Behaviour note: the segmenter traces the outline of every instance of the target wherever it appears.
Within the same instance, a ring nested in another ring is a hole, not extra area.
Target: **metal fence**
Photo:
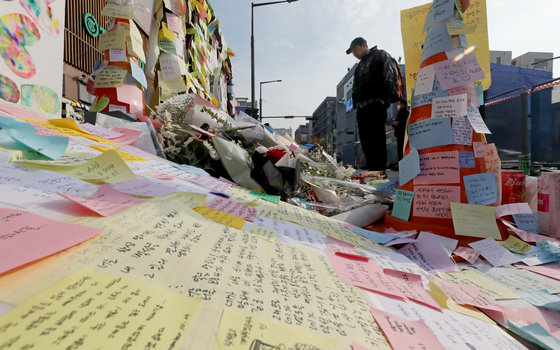
[[[487,136],[488,142],[495,143],[503,162],[517,162],[519,155],[531,155],[532,163],[556,165],[560,164],[560,78],[559,78],[528,88],[523,86],[486,99],[484,107],[484,118],[492,134]]]

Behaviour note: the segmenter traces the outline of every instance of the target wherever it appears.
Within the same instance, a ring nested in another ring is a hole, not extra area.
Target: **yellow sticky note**
[[[109,31],[100,35],[99,36],[98,45],[98,49],[101,51],[112,49],[125,49],[127,31],[123,27],[123,29]]]
[[[220,211],[204,207],[198,207],[193,209],[203,216],[211,220],[224,225],[239,229],[242,229],[245,224],[246,220],[240,218]]]
[[[107,67],[104,69],[95,76],[94,88],[99,88],[122,87],[127,71],[122,69],[111,67]]]
[[[130,181],[135,178],[135,174],[131,170],[124,162],[116,151],[110,150],[83,164],[75,167],[56,169],[56,171],[84,180],[92,182],[119,183]]]
[[[273,229],[259,226],[255,225],[252,225],[247,228],[243,230],[249,232],[250,232],[272,242],[276,240],[277,231]]]
[[[454,228],[456,235],[476,237],[501,239],[501,235],[496,223],[495,212],[495,207],[490,207],[479,205],[457,203],[451,202],[451,208]]]
[[[140,32],[133,20],[129,20],[130,26],[129,36],[127,39],[127,43],[128,51],[142,61],[146,63],[146,58],[143,45],[143,40]]]
[[[284,324],[270,321],[257,317],[244,314],[228,308],[223,310],[216,338],[216,342],[213,350],[236,350],[259,349],[307,349],[338,350],[339,347],[336,340],[325,336],[304,331],[295,326],[291,326]]]
[[[520,254],[524,254],[528,252],[530,250],[532,246],[516,237],[515,237],[511,235],[505,241],[501,241],[497,242],[499,243],[504,247],[512,252]]]
[[[475,318],[484,322],[494,325],[496,323],[483,313],[474,307],[470,306],[463,306],[459,305],[448,295],[445,292],[436,282],[430,281],[428,285],[428,291],[431,296],[437,301],[439,305],[448,309],[455,312],[471,317]]]
[[[67,136],[76,136],[85,137],[94,141],[110,144],[116,144],[108,140],[92,134],[80,128],[76,123],[74,119],[70,118],[60,118],[56,119],[49,119],[48,123],[42,124],[51,129],[61,133]]]
[[[146,159],[142,157],[131,154],[121,150],[117,148],[101,146],[89,146],[92,148],[101,151],[101,152],[114,151],[120,156],[122,160],[127,161],[146,161]]]
[[[466,24],[462,23],[454,22],[450,22],[452,23],[447,23],[447,28],[449,35],[450,35],[471,34],[475,32],[476,28],[476,25],[472,25],[468,26]]]
[[[160,24],[162,24],[162,27],[159,32],[159,38],[162,38],[171,41],[175,41],[175,35],[173,31],[169,29],[168,30],[167,24],[164,22]]]
[[[174,94],[175,94],[187,91],[187,87],[185,83],[185,79],[181,76],[178,76],[174,78],[166,81],[161,82],[165,84],[165,88],[170,92]]]
[[[50,166],[75,166],[83,164],[92,159],[96,156],[96,154],[79,152],[67,151],[63,156],[56,160],[51,160],[42,158],[38,159],[33,157],[29,157],[25,152],[13,152],[11,160],[12,161],[30,164]]]
[[[401,11],[401,28],[405,60],[405,64],[407,92],[409,103],[412,96],[412,90],[415,85],[419,68],[422,50],[426,34],[422,32],[427,15],[432,4],[428,3],[423,5]],[[487,15],[486,0],[480,0],[478,1],[472,1],[469,7],[464,13],[464,22],[467,27],[476,27],[474,32],[467,34],[467,41],[469,46],[476,45],[475,53],[486,78],[481,81],[485,91],[491,84],[491,79],[489,49]]]
[[[111,17],[118,18],[131,19],[135,16],[134,15],[136,9],[134,7],[130,6],[123,6],[116,4],[107,4],[102,10],[101,15]]]
[[[462,270],[464,271],[457,272],[439,273],[439,276],[446,281],[458,284],[467,284],[472,286],[496,300],[507,300],[520,299],[520,297],[511,289],[504,285],[486,277],[482,274],[474,270]]]
[[[199,309],[201,300],[178,295],[152,285],[132,279],[120,278],[85,268],[78,271],[41,293],[23,303],[0,318],[0,328],[4,342],[9,340],[13,348],[50,348],[65,349],[74,348],[77,344],[84,349],[115,349],[136,348],[167,349],[179,343],[185,332],[191,325]]]

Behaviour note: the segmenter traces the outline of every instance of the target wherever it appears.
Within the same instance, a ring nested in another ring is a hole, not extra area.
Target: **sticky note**
[[[290,326],[285,323],[275,322],[249,314],[236,311],[229,308],[224,308],[215,338],[215,342],[214,349],[225,350],[258,349],[263,349],[270,348],[269,344],[275,344],[280,345],[275,347],[289,349],[307,349],[338,350],[339,347],[335,338],[308,332],[295,325]]]
[[[472,142],[475,159],[476,158],[485,158],[486,154],[485,147],[485,143],[483,142]]]
[[[51,159],[55,160],[61,157],[66,151],[69,142],[69,138],[64,136],[63,137],[55,136],[48,136],[33,134],[25,131],[13,130],[13,129],[9,131],[9,135],[15,140]]]
[[[525,214],[519,213],[517,213],[512,215],[515,222],[518,228],[525,231],[533,233],[538,233],[538,223],[537,214],[529,213],[531,214],[523,213]]]
[[[456,62],[452,59],[445,60],[434,64],[437,79],[441,85],[442,89],[447,90],[467,84],[474,83],[485,78],[485,75],[474,52],[470,54],[466,55],[460,60]]]
[[[420,95],[428,93],[432,91],[435,75],[435,71],[433,65],[428,66],[424,67],[419,70],[414,91],[414,95]]]
[[[101,230],[52,220],[44,217],[21,210],[14,209],[0,208],[0,250],[0,274],[26,264],[53,254],[80,243],[93,237],[101,232]]]
[[[117,18],[132,19],[134,16],[135,11],[135,7],[129,6],[122,6],[118,4],[114,3],[106,4],[102,10],[102,15],[105,16]]]
[[[397,236],[385,233],[381,233],[357,227],[356,227],[351,226],[347,228],[358,234],[375,242],[380,244],[384,244],[389,242],[397,238]]]
[[[148,343],[152,349],[169,349],[180,343],[195,318],[202,299],[189,298],[150,284],[133,279],[123,278],[84,268],[76,272],[18,306],[0,318],[0,323],[5,339],[13,339],[11,345],[20,348],[71,348],[77,345],[89,349],[118,349],[143,347]],[[29,322],[21,322],[32,314],[34,320],[42,320],[29,327]]]
[[[441,23],[432,28],[427,34],[424,43],[420,63],[424,62],[428,58],[436,54],[444,52],[450,50],[452,47],[452,41],[451,37],[448,33],[447,28],[445,23]]]
[[[497,242],[492,238],[487,238],[478,242],[469,243],[469,246],[481,252],[481,254],[488,262],[494,266],[499,266],[508,265],[516,263],[521,260]]]
[[[504,241],[497,242],[500,244],[505,248],[514,253],[520,254],[524,254],[528,252],[532,247],[532,246],[515,237],[511,235]]]
[[[464,169],[469,168],[475,168],[476,164],[474,154],[473,152],[461,152],[460,150],[459,155],[459,164],[460,168]]]
[[[110,99],[106,96],[103,96],[99,97],[95,104],[91,107],[90,111],[95,112],[100,112],[105,109],[108,105],[110,101]]]
[[[140,200],[130,196],[115,189],[108,185],[103,185],[93,195],[84,197],[65,193],[58,193],[59,195],[80,205],[102,216],[111,216],[132,206],[142,202]]]
[[[477,93],[475,86],[472,85],[474,84],[465,84],[467,85],[460,86],[449,90],[448,92],[450,96],[457,95],[467,94],[467,106],[474,107],[478,108],[480,105]]]
[[[166,13],[167,25],[168,29],[173,31],[177,33],[178,34],[182,33],[182,23],[181,18],[175,15],[170,13]]]
[[[477,133],[490,134],[491,134],[491,132],[488,128],[483,119],[478,109],[479,108],[472,107],[468,107],[467,117],[472,127]]]
[[[436,0],[433,1],[427,16],[424,24],[423,31],[424,32],[431,28],[435,24],[445,20],[454,15],[455,4],[454,0]]]
[[[117,148],[102,146],[91,146],[92,148],[100,151],[103,152],[111,151],[116,152],[123,161],[128,162],[142,161],[146,161],[146,159],[142,157],[135,155],[129,153]]]
[[[124,136],[125,135],[117,131],[105,128],[100,126],[87,123],[82,123],[79,127],[86,132],[100,137],[103,138],[108,139],[120,137]]]
[[[485,205],[489,205],[497,202],[498,198],[498,191],[496,181],[493,173],[482,173],[478,174],[468,175],[463,177],[465,187],[465,191],[467,195],[468,201],[470,204]]]
[[[110,49],[109,52],[109,60],[112,62],[126,62],[128,59],[126,55],[126,50],[124,49]]]
[[[400,187],[407,183],[414,178],[421,172],[420,165],[420,158],[417,150],[411,147],[410,153],[405,157],[399,161],[399,179]]]
[[[96,75],[94,84],[95,88],[102,88],[119,87],[123,85],[124,79],[128,71],[121,69],[117,68],[113,68],[107,67],[100,72]]]
[[[177,192],[174,188],[163,185],[156,182],[151,181],[137,177],[127,182],[112,185],[113,188],[123,193],[128,193],[126,194],[148,197],[158,197],[167,195]]]
[[[159,59],[160,63],[160,67],[162,78],[165,81],[170,80],[178,76],[182,75],[181,65],[185,65],[185,64],[178,56],[165,53],[161,53]]]
[[[222,192],[222,193],[228,190],[231,186],[232,185],[227,184],[209,176],[199,175],[194,178],[190,180],[189,181],[197,185],[199,185],[207,188],[214,191],[218,192]]]
[[[275,204],[279,204],[280,202],[281,197],[279,196],[266,194],[253,191],[249,192],[250,195],[260,198],[264,200]]]
[[[452,138],[454,144],[471,146],[472,140],[473,130],[469,121],[465,115],[461,117],[457,117],[453,118],[452,123]]]
[[[127,31],[123,28],[124,29],[113,30],[100,34],[98,38],[98,50],[103,51],[113,49],[117,49],[124,50],[126,43],[126,37]]]
[[[142,134],[141,130],[132,129],[121,127],[115,127],[111,129],[115,131],[116,131],[124,135],[122,136],[117,138],[111,139],[111,141],[120,145],[128,145],[132,144],[137,141]]]
[[[451,126],[451,120],[448,118],[440,118],[436,119],[430,118],[414,123],[408,125],[408,130],[410,141],[410,145],[418,150],[438,146],[453,144]]]
[[[442,245],[433,237],[429,235],[424,235],[413,242],[408,244],[398,250],[402,254],[414,262],[426,271],[439,271],[444,272],[453,271],[457,270],[455,264],[450,257],[450,255]]]
[[[522,337],[527,339],[545,349],[556,349],[560,348],[560,341],[539,323],[537,322],[522,326],[520,326],[509,320],[507,320],[508,325],[508,329]]]
[[[490,237],[500,239],[501,235],[496,223],[495,214],[495,208],[477,205],[458,203],[451,203],[451,208],[454,228],[456,235],[468,236],[485,238]]]
[[[470,264],[474,264],[480,255],[480,251],[471,248],[465,247],[459,247],[453,251],[453,254],[458,256],[462,258],[468,262]]]
[[[133,78],[145,88],[147,88],[147,82],[146,77],[144,72],[140,67],[134,60],[130,60],[131,74]]]
[[[201,215],[209,219],[218,223],[238,229],[242,229],[247,221],[243,219],[217,210],[204,207],[198,207],[193,209]]]
[[[452,118],[466,116],[467,114],[467,94],[460,95],[456,95],[444,97],[436,98],[432,99],[432,110],[431,114],[432,118]]]
[[[414,178],[414,185],[433,184],[456,184],[460,183],[460,173],[458,151],[452,151],[450,152],[446,152],[424,153],[419,156],[420,166],[421,171],[419,175]]]
[[[83,180],[95,182],[118,183],[129,181],[136,177],[135,175],[121,158],[117,152],[113,150],[109,150],[84,164],[69,169],[63,168],[55,170],[57,171]]]
[[[439,97],[448,96],[448,93],[445,91],[438,90],[422,94],[418,94],[414,93],[411,100],[411,107],[414,108],[427,105],[431,105],[433,101],[433,99]],[[437,82],[437,78],[433,81]]]
[[[409,299],[420,304],[427,306],[441,312],[439,304],[428,294],[424,288],[422,281],[422,277],[423,276],[407,272],[391,269],[383,269],[385,276],[386,274],[402,293],[405,296]]]
[[[497,218],[509,215],[518,214],[532,214],[532,211],[528,203],[524,202],[520,203],[512,203],[503,205],[496,207],[496,216]]]
[[[424,217],[445,218],[451,218],[451,209],[450,202],[460,202],[460,186],[415,186],[415,195],[413,204],[414,216]]]
[[[414,192],[405,190],[397,189],[392,214],[393,216],[403,220],[408,221],[409,219],[412,204],[414,196]]]
[[[450,22],[448,23],[447,24],[447,28],[449,35],[470,34],[474,33],[477,27],[476,25],[467,25],[464,23],[454,22]]]
[[[257,209],[248,205],[232,200],[227,199],[220,197],[214,197],[210,202],[206,203],[205,207],[216,210],[221,211],[226,213],[243,219],[254,223],[257,213]]]
[[[441,350],[445,349],[423,320],[413,321],[403,318],[397,316],[378,309],[372,308],[371,312],[377,323],[389,341],[393,349],[420,349]]]
[[[503,308],[492,298],[478,289],[468,284],[460,284],[449,282],[434,276],[427,276],[431,281],[437,283],[458,305],[468,305],[490,310],[503,311]]]
[[[134,21],[135,20],[129,20],[130,27],[129,38],[127,38],[127,46],[129,54],[130,54],[138,58],[141,62],[146,62],[146,59],[143,47],[143,40],[141,34]]]

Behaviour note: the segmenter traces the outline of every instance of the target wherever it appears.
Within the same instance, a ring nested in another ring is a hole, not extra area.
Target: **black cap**
[[[350,54],[354,48],[363,44],[367,42],[366,41],[365,39],[361,37],[358,37],[353,40],[352,41],[349,48],[346,52],[346,54]]]

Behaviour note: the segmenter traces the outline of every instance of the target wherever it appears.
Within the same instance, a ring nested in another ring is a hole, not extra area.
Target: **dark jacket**
[[[352,95],[353,103],[356,108],[361,108],[377,100],[385,101],[387,98],[386,93],[387,89],[384,85],[384,63],[390,56],[383,50],[378,50],[376,46],[371,48],[368,54],[360,60],[354,74],[354,79]]]
[[[399,109],[395,121],[399,121],[399,125],[395,127],[394,128],[396,132],[401,132],[406,130],[406,124],[408,119],[409,113],[408,109],[406,108],[407,107]]]

